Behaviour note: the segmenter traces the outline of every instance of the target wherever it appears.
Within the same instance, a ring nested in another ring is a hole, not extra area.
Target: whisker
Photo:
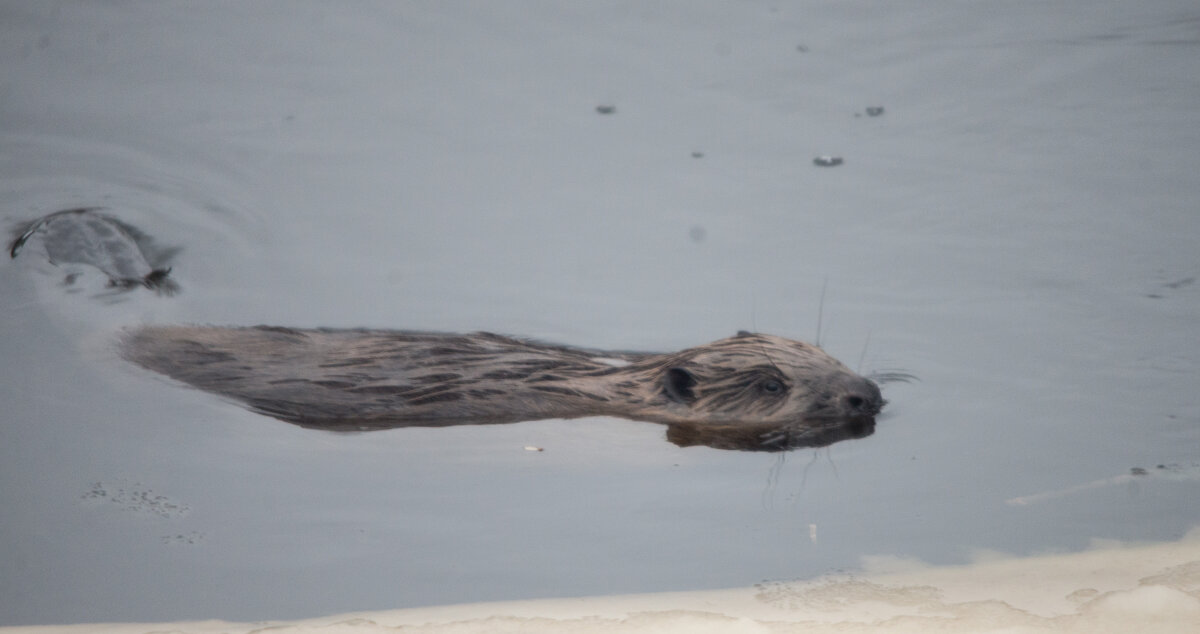
[[[821,337],[823,314],[823,309],[828,282],[828,277],[826,277],[823,282],[822,289],[819,300],[816,334],[814,342],[819,348],[821,345]]]
[[[916,375],[902,370],[879,370],[871,373],[865,376],[878,384],[893,383],[909,383],[920,380]]]
[[[870,332],[868,331],[860,357],[857,366],[855,370],[857,373],[862,374],[861,370],[863,365],[868,348],[870,340]]]

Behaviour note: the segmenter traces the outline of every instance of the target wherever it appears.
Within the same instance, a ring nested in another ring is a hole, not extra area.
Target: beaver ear
[[[736,335],[737,338],[748,337],[753,336],[753,333],[749,331],[743,330],[739,330]]]
[[[664,382],[664,391],[669,398],[680,403],[689,404],[693,402],[696,398],[691,388],[696,385],[697,381],[690,372],[682,368],[675,367],[667,370]]]

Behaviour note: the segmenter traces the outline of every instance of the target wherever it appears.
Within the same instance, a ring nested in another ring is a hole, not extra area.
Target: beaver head
[[[885,403],[877,384],[858,375],[816,346],[795,340],[743,331],[736,336],[671,355],[662,363],[657,387],[677,422],[725,424],[743,422],[770,425],[792,424],[804,420],[868,418],[877,415]]]

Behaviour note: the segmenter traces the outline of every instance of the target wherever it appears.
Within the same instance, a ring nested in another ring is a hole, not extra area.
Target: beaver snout
[[[873,416],[879,413],[886,402],[883,398],[877,385],[871,380],[859,377],[846,381],[846,388],[840,403],[842,410],[850,416]]]
[[[872,417],[879,413],[886,403],[877,385],[873,381],[851,374],[839,374],[828,379],[828,389],[822,391],[824,397],[815,402],[806,414],[811,417],[836,417],[845,418]]]

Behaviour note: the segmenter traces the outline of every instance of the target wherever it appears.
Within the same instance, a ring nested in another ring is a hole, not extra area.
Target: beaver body
[[[877,384],[855,373],[814,345],[768,335],[746,333],[672,354],[612,352],[545,344],[486,333],[464,335],[383,330],[296,329],[272,327],[147,326],[126,334],[121,351],[128,360],[193,386],[243,402],[253,410],[304,427],[341,431],[359,431],[411,426],[448,426],[604,415],[669,424],[676,444],[736,445],[740,448],[767,449],[801,445],[812,446],[868,434],[883,403]]]

